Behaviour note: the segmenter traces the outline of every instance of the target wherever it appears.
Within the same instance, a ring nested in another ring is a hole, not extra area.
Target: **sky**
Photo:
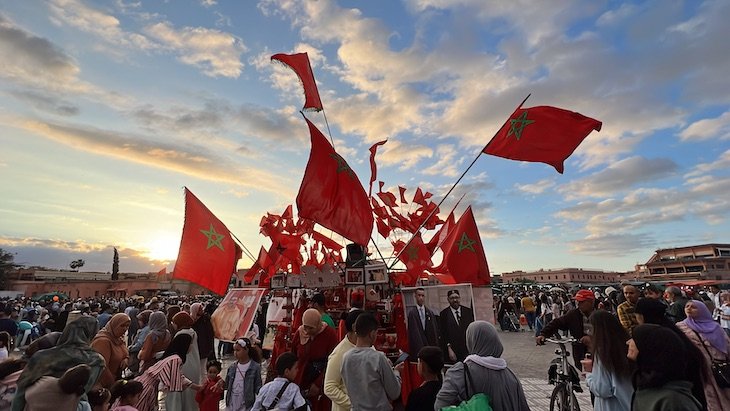
[[[728,52],[730,1],[623,1],[349,0],[177,0],[173,1],[0,0],[0,248],[15,253],[16,263],[63,269],[79,257],[87,262],[82,271],[111,271],[113,247],[119,248],[121,272],[143,272],[174,268],[184,217],[183,187],[188,187],[254,253],[271,241],[259,234],[259,221],[266,212],[280,214],[295,198],[309,154],[309,132],[299,112],[304,99],[295,73],[269,60],[274,53],[308,52],[325,111],[306,115],[326,133],[325,116],[337,149],[365,184],[369,178],[368,147],[387,137],[377,156],[378,176],[389,187],[427,188],[439,201],[525,96],[532,94],[525,106],[550,105],[576,111],[603,122],[602,131],[591,133],[567,161],[562,175],[546,164],[511,161],[483,154],[441,208],[446,211],[463,195],[457,214],[472,205],[492,273],[570,267],[627,271],[648,260],[656,249],[715,242],[728,243],[730,206],[730,56]],[[385,240],[373,232],[379,249],[390,256],[390,240],[409,238],[402,232]],[[238,268],[251,266],[245,256]]]

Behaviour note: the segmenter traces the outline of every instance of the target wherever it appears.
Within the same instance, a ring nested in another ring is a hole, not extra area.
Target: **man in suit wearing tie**
[[[439,328],[442,334],[442,348],[447,359],[452,363],[464,360],[468,354],[466,346],[466,330],[469,324],[474,321],[473,310],[460,304],[460,295],[458,289],[448,291],[447,296],[450,305],[440,312],[440,321]]]
[[[417,288],[414,293],[416,301],[416,306],[411,308],[408,313],[407,323],[408,329],[408,333],[409,353],[412,361],[416,361],[418,353],[423,346],[439,346],[439,335],[435,315],[429,308],[425,306],[425,290],[422,288]]]

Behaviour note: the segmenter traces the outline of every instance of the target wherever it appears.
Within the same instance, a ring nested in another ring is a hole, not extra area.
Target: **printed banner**
[[[212,315],[211,319],[216,339],[227,341],[234,341],[236,338],[245,337],[251,328],[255,320],[260,301],[266,291],[265,289],[257,288],[239,288],[230,290]]]

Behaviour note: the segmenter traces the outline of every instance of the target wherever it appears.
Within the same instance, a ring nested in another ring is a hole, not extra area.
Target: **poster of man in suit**
[[[475,320],[473,308],[474,300],[470,284],[428,286],[402,289],[404,300],[404,307],[407,321],[409,344],[409,353],[413,359],[421,348],[426,345],[438,346],[443,349],[445,362],[452,362],[463,360],[467,354],[465,339],[466,327]],[[456,307],[459,318],[458,323],[452,307]],[[422,322],[421,312],[424,318]]]

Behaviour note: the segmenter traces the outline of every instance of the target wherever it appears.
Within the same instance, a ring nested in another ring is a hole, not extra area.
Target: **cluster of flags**
[[[268,214],[261,219],[260,232],[273,242],[268,249],[262,247],[247,277],[249,281],[258,273],[262,273],[261,284],[265,286],[278,269],[298,273],[303,264],[334,264],[342,261],[340,244],[314,230],[316,223],[364,247],[370,242],[374,223],[381,237],[388,239],[397,228],[413,235],[407,243],[397,239],[391,241],[398,259],[406,266],[405,272],[394,274],[395,283],[412,285],[427,272],[434,274],[444,283],[490,284],[488,265],[473,212],[470,205],[457,221],[453,209],[444,221],[439,216],[439,205],[431,201],[432,194],[417,188],[410,203],[418,206],[413,212],[405,211],[407,188],[398,186],[398,195],[383,190],[384,183],[380,180],[378,192],[373,195],[372,186],[377,179],[376,152],[386,141],[379,142],[370,147],[371,176],[367,193],[351,167],[310,120],[304,117],[310,132],[311,151],[296,201],[299,218],[294,218],[291,204],[282,215]],[[563,163],[590,132],[601,128],[601,122],[574,112],[551,106],[524,108],[519,106],[480,153],[516,160],[547,163],[563,174]],[[242,251],[228,229],[185,187],[186,211],[180,249],[173,277],[189,280],[220,294],[224,294]],[[307,53],[291,54],[276,54],[270,58],[289,67],[297,74],[303,87],[305,100],[302,111],[321,111],[323,108]],[[434,267],[431,258],[439,248],[443,253],[441,265]],[[422,239],[421,228],[436,231],[427,242]]]

